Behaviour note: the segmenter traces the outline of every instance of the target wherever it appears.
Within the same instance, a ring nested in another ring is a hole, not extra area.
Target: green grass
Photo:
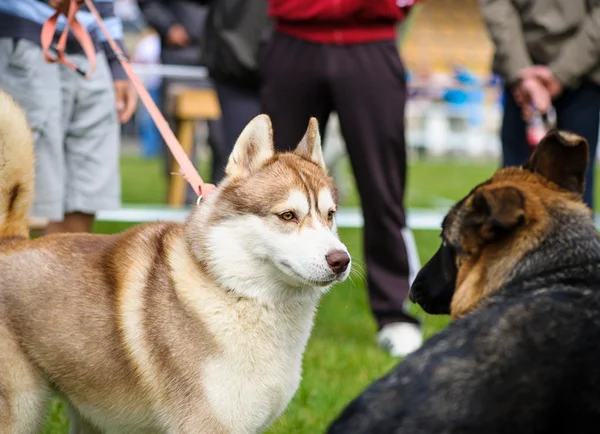
[[[310,434],[323,432],[327,425],[351,399],[372,381],[385,373],[398,362],[376,346],[374,340],[376,328],[368,307],[364,282],[360,275],[355,275],[352,279],[336,286],[324,297],[320,305],[314,329],[305,354],[303,379],[298,392],[285,413],[268,432],[272,434]],[[477,183],[489,176],[495,169],[494,164],[420,161],[410,166],[408,184],[409,188],[407,202],[410,207],[431,207],[438,203],[440,197],[450,200],[457,200],[467,193]],[[124,202],[154,204],[164,202],[165,186],[160,164],[156,161],[144,161],[134,157],[124,157],[122,161]],[[437,231],[416,231],[415,235],[422,263],[426,261],[438,247],[439,240]],[[341,237],[348,247],[356,263],[363,264],[361,230],[345,229],[340,231]],[[68,427],[60,402],[54,402],[51,416],[43,434],[67,434]],[[423,320],[425,334],[428,338],[448,323],[448,317],[430,317],[413,305],[410,309]],[[97,232],[112,233],[124,230],[131,225],[123,224],[100,223],[96,228]],[[356,193],[352,192],[346,205],[358,204]]]

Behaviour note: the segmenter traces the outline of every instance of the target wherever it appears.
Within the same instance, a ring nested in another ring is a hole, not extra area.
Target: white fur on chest
[[[297,390],[301,378],[302,356],[312,328],[314,315],[320,291],[307,292],[305,297],[293,297],[287,302],[282,301],[275,305],[264,305],[255,300],[240,297],[212,286],[208,287],[197,281],[186,266],[187,272],[184,278],[175,270],[178,291],[182,299],[195,311],[219,344],[220,351],[201,364],[202,377],[201,382],[205,395],[213,408],[214,414],[222,424],[236,433],[255,433],[261,431],[282,413]]]
[[[236,432],[254,433],[260,430],[281,414],[297,390],[301,377],[302,357],[311,329],[313,316],[311,312],[304,312],[295,318],[262,308],[254,309],[242,308],[243,312],[238,312],[237,319],[221,317],[218,326],[223,326],[217,340],[223,345],[224,353],[210,360],[203,368],[204,375],[202,382],[209,400],[215,409],[220,420],[225,426],[236,427]],[[296,322],[297,327],[290,327],[290,321]],[[217,325],[217,321],[211,321],[211,327]],[[231,320],[240,322],[227,324]]]

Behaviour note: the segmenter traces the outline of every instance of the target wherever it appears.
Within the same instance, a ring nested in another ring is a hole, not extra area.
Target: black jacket
[[[258,59],[260,50],[268,39],[271,29],[271,21],[267,14],[268,0],[210,0],[205,2],[210,6],[206,22],[206,30],[203,42],[203,63],[208,69],[212,78],[218,81],[234,86],[254,91],[258,90],[260,80],[258,68]]]
[[[138,3],[147,23],[157,31],[161,39],[161,61],[166,64],[190,65],[195,66],[201,64],[202,58],[201,44],[204,37],[206,16],[208,8],[201,1],[183,0],[139,0]],[[185,47],[180,47],[169,45],[166,40],[169,29],[175,24],[180,24],[185,28],[191,39],[190,44]]]

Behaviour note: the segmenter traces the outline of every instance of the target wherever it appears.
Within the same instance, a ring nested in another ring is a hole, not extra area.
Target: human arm
[[[491,38],[495,47],[497,59],[497,71],[508,85],[513,86],[520,81],[520,74],[521,70],[533,65],[531,57],[526,46],[520,18],[518,13],[511,0],[480,0],[480,7],[483,18]]]
[[[150,26],[155,29],[162,39],[171,45],[178,46],[184,46],[189,44],[190,39],[188,34],[184,27],[179,23],[176,17],[165,1],[157,0],[139,0],[138,3],[144,17]]]
[[[112,49],[104,33],[98,30],[98,38],[105,54],[111,71],[114,86],[116,107],[120,122],[124,123],[128,121],[134,113],[137,106],[137,96],[121,64],[117,55]],[[123,40],[124,35],[121,19],[114,14],[114,4],[112,0],[106,1],[96,1],[95,5],[111,37],[117,44],[123,53],[127,53]]]
[[[548,69],[561,86],[568,88],[577,86],[583,76],[598,64],[600,59],[600,5],[594,5],[585,18],[576,36],[571,39],[561,48],[560,53],[557,58],[548,65]]]

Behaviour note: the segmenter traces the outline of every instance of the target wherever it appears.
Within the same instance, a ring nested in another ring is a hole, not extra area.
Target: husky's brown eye
[[[282,220],[287,221],[291,221],[296,219],[296,217],[294,213],[290,211],[286,211],[288,212],[281,213],[279,216]]]
[[[330,210],[327,217],[329,221],[333,220],[333,218],[335,214],[335,210]]]

